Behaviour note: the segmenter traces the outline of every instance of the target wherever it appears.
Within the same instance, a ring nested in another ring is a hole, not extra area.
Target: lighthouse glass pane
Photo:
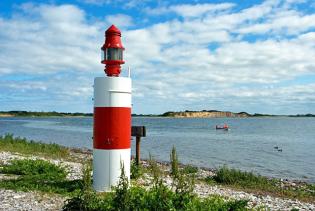
[[[105,51],[101,50],[101,55],[102,53],[101,58],[103,60],[105,60]]]
[[[122,52],[123,50],[119,48],[109,48],[107,49],[106,50],[106,54],[105,52],[106,60],[123,60],[122,56]]]

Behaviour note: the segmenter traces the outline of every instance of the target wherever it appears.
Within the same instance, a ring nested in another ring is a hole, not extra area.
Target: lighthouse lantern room
[[[105,73],[109,76],[119,76],[120,72],[121,72],[120,65],[124,64],[123,57],[123,53],[124,47],[122,46],[121,39],[121,33],[119,29],[113,25],[111,27],[106,30],[105,35],[106,37],[105,42],[101,49],[102,49],[103,54],[102,63],[106,65],[105,69]]]

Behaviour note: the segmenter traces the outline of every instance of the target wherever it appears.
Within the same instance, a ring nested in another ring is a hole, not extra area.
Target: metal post
[[[141,137],[146,137],[146,130],[145,126],[132,126],[131,129],[131,136],[136,137],[136,164],[139,165],[140,165],[140,145]]]
[[[136,164],[139,165],[140,163],[140,144],[141,138],[142,137],[138,136],[136,138]]]

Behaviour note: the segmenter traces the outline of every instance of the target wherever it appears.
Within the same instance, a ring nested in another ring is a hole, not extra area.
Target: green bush
[[[115,210],[126,211],[132,210],[141,211],[149,211],[154,210],[159,211],[182,210],[193,211],[197,210],[204,211],[215,211],[219,210],[224,211],[241,211],[246,210],[247,201],[243,200],[237,201],[225,201],[221,196],[210,196],[207,198],[203,199],[196,197],[192,197],[189,203],[185,203],[180,208],[176,202],[178,199],[175,193],[165,186],[162,185],[154,188],[153,187],[147,190],[139,186],[135,186],[127,189],[120,187],[116,192],[99,194],[92,192],[84,193],[67,200],[62,210],[69,211],[85,210],[94,211],[98,210],[117,211]],[[117,196],[117,191],[123,191],[118,194]],[[122,200],[120,204],[118,199]]]
[[[186,165],[182,170],[182,173],[187,174],[196,174],[198,171],[198,167],[190,165]]]
[[[152,176],[152,181],[153,187],[160,186],[162,184],[163,184],[162,174],[163,174],[157,163],[150,154],[149,156],[149,162],[148,160],[149,165],[148,168]]]
[[[2,188],[25,191],[36,190],[45,192],[58,193],[63,194],[70,195],[76,192],[82,188],[82,181],[80,180],[69,181],[65,179],[67,174],[65,168],[55,165],[47,161],[41,160],[12,160],[11,164],[3,166],[0,173],[10,174],[13,176],[17,176],[17,178],[8,179],[4,180],[0,180],[0,188]]]
[[[136,162],[134,159],[131,163],[130,170],[131,175],[131,179],[137,179],[143,175],[143,170],[141,165],[140,162],[138,166]]]
[[[247,210],[246,206],[247,206],[248,201],[244,200],[239,200],[225,201],[221,196],[213,195],[202,200],[199,198],[195,198],[193,201],[186,210],[195,211],[193,210],[204,211],[242,211]]]
[[[74,180],[70,181],[64,180],[58,181],[60,180],[49,180],[39,179],[35,177],[20,177],[16,179],[1,180],[0,183],[0,188],[8,189],[12,190],[25,191],[27,192],[37,190],[35,191],[39,191],[47,193],[55,193],[65,195],[73,195],[79,191],[82,187],[82,185],[81,180]]]
[[[31,160],[28,159],[24,160],[12,160],[10,164],[3,166],[1,172],[7,174],[23,175],[25,176],[41,178],[46,179],[55,179],[64,180],[66,177],[67,173],[65,168],[60,166],[56,166],[56,165],[44,160]]]
[[[89,161],[85,163],[84,164],[82,170],[82,191],[85,192],[91,192],[92,190],[92,179],[91,175],[92,169],[92,163],[93,162]]]
[[[118,210],[129,210],[130,204],[130,193],[128,190],[129,183],[128,179],[125,174],[124,165],[121,165],[121,173],[119,181],[117,187],[114,188],[115,194],[113,200],[113,206]]]
[[[38,154],[54,158],[67,158],[69,155],[69,150],[65,147],[52,143],[53,144],[48,144],[25,139],[26,138],[15,137],[11,134],[5,134],[4,136],[0,136],[0,148],[3,152],[4,151],[16,152],[24,154]]]
[[[309,202],[310,201],[314,201],[315,191],[314,193],[315,188],[315,184],[308,184],[304,186],[296,187],[282,187],[280,179],[270,179],[266,177],[254,174],[250,172],[243,172],[239,170],[234,169],[230,169],[225,166],[219,169],[218,169],[215,176],[206,178],[206,182],[211,185],[216,183],[244,189],[251,192],[258,192],[269,193],[281,197],[288,197],[294,199],[299,199],[303,201]]]
[[[103,194],[101,195],[94,192],[80,192],[80,193],[73,197],[69,199],[67,199],[63,207],[63,211],[96,211],[107,210],[105,211],[118,210],[113,207],[113,193],[109,193]]]
[[[215,176],[213,176],[213,179],[218,183],[220,183],[230,185],[237,185],[243,187],[260,187],[273,186],[274,184],[272,180],[269,180],[265,177],[258,175],[256,175],[250,172],[243,172],[239,170],[233,169],[229,169],[228,167],[224,166],[217,171]]]
[[[129,183],[124,173],[123,167],[118,185],[114,188],[114,192],[100,194],[82,189],[78,195],[68,200],[64,205],[63,210],[71,211],[74,210],[87,210],[92,211],[96,210],[121,211],[169,211],[182,210],[193,211],[198,210],[202,211],[215,210],[229,211],[234,210],[246,210],[247,201],[225,201],[221,196],[210,196],[205,199],[198,198],[194,193],[193,195],[194,181],[192,175],[186,175],[179,171],[178,170],[178,165],[175,165],[173,171],[178,173],[172,175],[173,181],[173,187],[175,191],[173,191],[163,183],[162,172],[155,160],[154,161],[150,155],[149,164],[149,169],[152,176],[152,187],[148,189],[138,186],[128,187]],[[176,154],[175,148],[172,149],[172,155]],[[177,159],[173,160],[176,164]]]
[[[184,209],[191,203],[195,196],[195,194],[193,194],[194,184],[194,175],[189,176],[182,171],[179,170],[179,163],[175,147],[173,146],[170,156],[171,168],[171,174],[173,181],[172,185],[175,191],[175,195],[174,202],[176,209]]]

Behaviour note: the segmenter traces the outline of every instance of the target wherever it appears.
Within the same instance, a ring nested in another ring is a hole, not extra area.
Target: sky
[[[93,112],[93,77],[105,76],[101,59],[101,47],[104,42],[104,32],[111,24],[115,24],[122,32],[122,40],[125,50],[121,76],[127,76],[127,68],[131,67],[133,113],[142,114],[157,114],[169,111],[198,110],[219,110],[239,112],[278,114],[296,114],[315,113],[315,0],[219,1],[192,1],[180,0],[168,1],[136,0],[74,0],[64,1],[58,0],[44,1],[0,0],[0,110],[5,111],[14,110],[76,112]]]

